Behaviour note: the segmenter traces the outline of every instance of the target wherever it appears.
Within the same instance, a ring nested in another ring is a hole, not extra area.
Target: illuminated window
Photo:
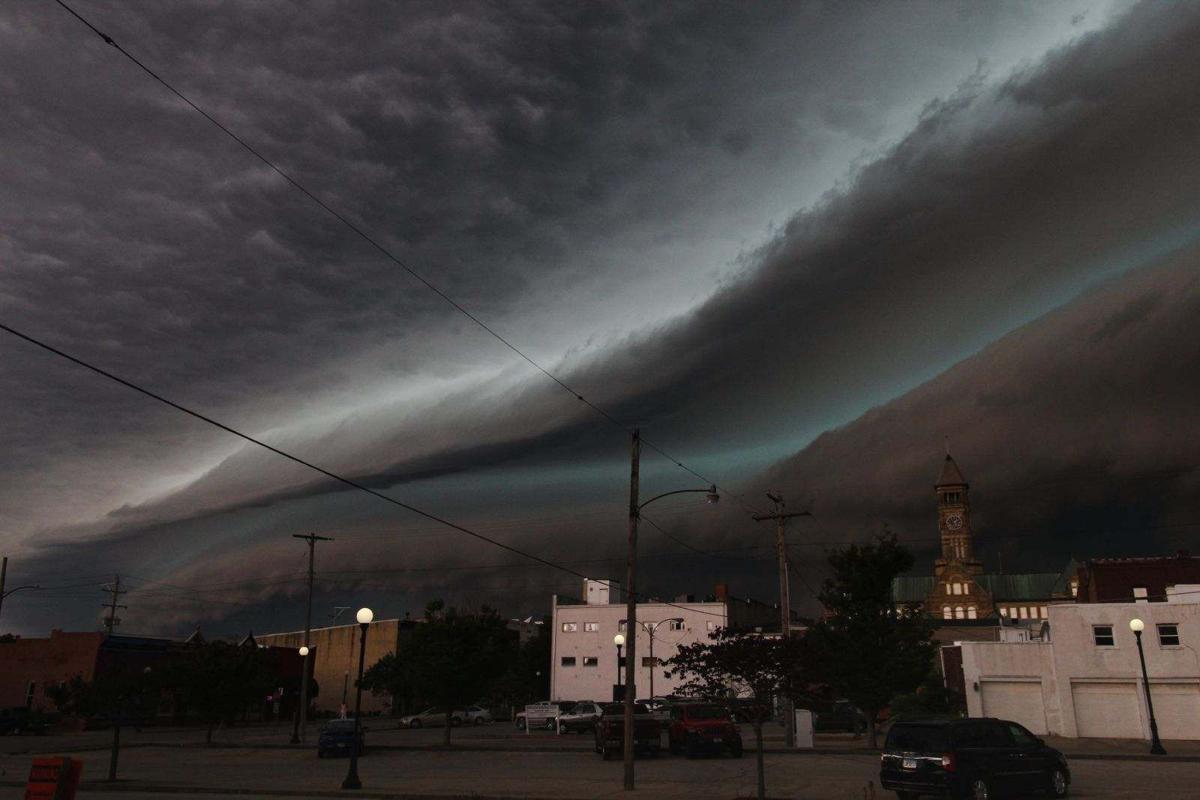
[[[561,628],[563,632],[576,632],[578,629],[578,623],[574,622],[563,622]]]
[[[583,667],[598,667],[598,657],[590,656],[585,656],[583,659]]]
[[[951,607],[947,605],[943,607],[943,619],[953,619],[953,613]]]
[[[957,606],[955,609],[955,619],[965,619],[965,609],[961,606]]]
[[[1005,607],[999,607],[999,612],[1002,616],[1007,617],[1008,615],[1008,609]]]
[[[1148,602],[1148,589],[1145,587],[1133,587],[1133,597],[1135,602],[1141,602],[1143,603]]]
[[[1040,612],[1039,615],[1041,619],[1048,619],[1048,615],[1046,606],[1040,606],[1039,609]]]
[[[599,622],[585,622],[584,627],[585,632],[598,632],[599,628]]]
[[[972,606],[973,607],[968,607],[967,612],[968,619],[977,619],[977,612],[976,608]]]
[[[1029,611],[1028,607],[1019,607],[1019,615],[1021,619],[1029,619]]]

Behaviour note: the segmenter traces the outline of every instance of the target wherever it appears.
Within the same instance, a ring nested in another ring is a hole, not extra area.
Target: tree
[[[261,702],[272,688],[272,680],[264,652],[255,646],[241,646],[219,641],[191,644],[166,670],[165,682],[175,693],[182,711],[194,711],[206,725],[206,744],[211,744],[214,727],[219,723],[229,724],[252,704]]]
[[[486,607],[476,614],[462,614],[453,609],[446,610],[439,600],[427,605],[425,621],[415,626],[411,636],[395,654],[380,660],[364,675],[362,685],[376,694],[401,694],[409,689],[424,702],[444,712],[444,745],[450,745],[452,711],[482,698],[507,669],[517,645],[503,619]]]
[[[765,799],[765,783],[762,726],[771,716],[771,709],[777,696],[791,693],[795,687],[803,684],[802,652],[798,640],[767,636],[757,633],[720,629],[710,635],[711,643],[700,642],[681,646],[674,657],[665,662],[667,676],[680,675],[683,681],[675,692],[682,695],[710,699],[723,698],[731,704],[735,698],[750,698],[753,704],[748,708],[756,739],[757,798]]]
[[[110,724],[113,732],[110,753],[108,781],[116,781],[120,747],[120,733],[123,725],[149,718],[155,713],[160,692],[160,677],[148,668],[141,672],[111,671],[98,674],[91,682],[77,675],[65,683],[47,688],[46,692],[60,712],[83,719],[101,720]]]
[[[488,695],[488,703],[494,707],[515,708],[549,697],[549,667],[551,655],[551,640],[548,623],[537,628],[537,634],[519,646],[511,658],[503,675],[496,681]]]
[[[965,699],[962,694],[946,687],[940,674],[932,670],[922,685],[913,692],[896,696],[891,702],[891,718],[895,720],[941,718],[955,718],[966,716]]]
[[[855,545],[831,553],[827,560],[834,574],[826,580],[819,598],[827,613],[804,637],[816,675],[861,709],[867,717],[870,746],[877,747],[876,717],[896,695],[915,691],[929,675],[935,650],[932,623],[914,605],[898,609],[891,598],[892,579],[913,567],[912,553],[898,543],[895,535],[885,531],[873,544],[863,546]]]

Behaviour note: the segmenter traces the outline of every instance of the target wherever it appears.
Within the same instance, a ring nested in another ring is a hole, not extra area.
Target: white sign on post
[[[548,727],[552,719],[557,726],[557,720],[560,714],[560,708],[556,703],[544,702],[525,706],[525,730],[527,735],[534,726]]]

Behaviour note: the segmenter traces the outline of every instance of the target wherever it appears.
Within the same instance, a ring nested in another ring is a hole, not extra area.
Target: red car
[[[728,751],[732,757],[741,758],[743,751],[743,742],[737,725],[733,722],[729,711],[724,705],[717,703],[688,703],[673,705],[670,710],[669,737],[669,749],[674,754],[686,753],[689,758],[703,753]]]

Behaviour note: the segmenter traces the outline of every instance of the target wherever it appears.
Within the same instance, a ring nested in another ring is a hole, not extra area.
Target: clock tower
[[[934,563],[934,586],[926,601],[927,613],[947,619],[974,619],[992,615],[994,608],[990,594],[976,581],[983,571],[982,563],[975,558],[970,514],[969,485],[952,456],[947,453],[938,479],[935,485],[941,546],[941,556]]]

